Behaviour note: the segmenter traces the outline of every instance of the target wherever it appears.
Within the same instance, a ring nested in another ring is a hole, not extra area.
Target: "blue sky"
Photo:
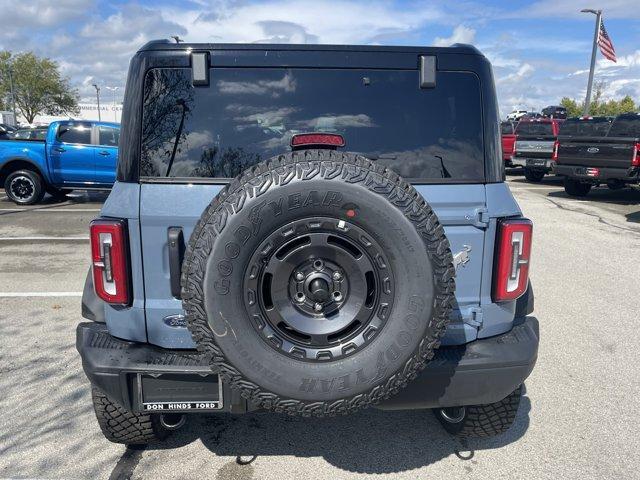
[[[45,0],[18,1],[0,0],[0,48],[15,51],[31,50],[56,60],[85,100],[93,99],[92,83],[118,88],[116,96],[121,98],[129,59],[138,47],[150,39],[165,38],[177,34],[187,41],[329,43],[408,45],[447,45],[456,41],[474,44],[492,61],[502,115],[516,107],[538,110],[567,96],[580,99],[584,96],[595,16],[579,13],[580,8],[603,8],[605,23],[619,58],[617,65],[599,55],[595,78],[606,82],[606,96],[615,97],[629,94],[640,103],[640,5],[637,0],[590,0],[586,1],[556,0],[493,2],[465,1],[412,1],[270,0],[266,1],[230,0],[155,1]],[[110,101],[113,93],[102,90]]]

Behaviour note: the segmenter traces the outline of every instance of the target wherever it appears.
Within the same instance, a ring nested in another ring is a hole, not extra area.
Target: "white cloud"
[[[507,11],[504,15],[505,17],[528,18],[563,18],[572,17],[576,18],[581,17],[594,19],[591,14],[588,18],[587,14],[579,12],[583,8],[595,8],[593,4],[576,2],[575,0],[541,0],[523,8],[514,10]],[[608,18],[620,18],[624,19],[635,18],[640,18],[640,11],[637,0],[609,0],[601,3],[605,10],[605,16]]]
[[[520,65],[516,71],[512,73],[498,79],[496,83],[518,83],[531,76],[534,71],[534,67],[528,63],[523,63],[525,64]]]
[[[474,29],[467,27],[463,25],[458,25],[460,26],[455,27],[453,31],[451,36],[446,38],[438,37],[434,39],[433,46],[445,47],[457,43],[461,43],[470,44],[474,42],[476,33]]]
[[[187,29],[187,40],[195,41],[255,42],[268,40],[277,42],[294,41],[321,43],[356,44],[367,43],[390,31],[408,34],[428,23],[439,22],[445,15],[439,8],[431,6],[423,6],[419,8],[401,9],[396,8],[393,3],[377,0],[361,3],[339,0],[318,0],[313,2],[292,0],[275,0],[252,4],[242,4],[234,8],[226,4],[217,11],[215,15],[205,14],[197,10],[167,10],[166,15]]]

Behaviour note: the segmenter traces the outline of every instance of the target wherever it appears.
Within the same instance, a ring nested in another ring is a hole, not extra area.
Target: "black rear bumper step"
[[[537,359],[539,336],[538,320],[533,317],[520,318],[510,332],[490,338],[477,340],[463,346],[443,347],[437,350],[434,358],[413,382],[397,395],[379,405],[381,409],[415,409],[492,403],[503,399],[523,382],[530,374]],[[110,398],[130,410],[140,410],[140,404],[138,383],[140,374],[163,374],[167,373],[202,374],[211,373],[207,357],[195,351],[161,349],[151,345],[125,341],[111,336],[105,324],[86,322],[78,325],[76,346],[82,358],[84,371],[91,382],[106,393]],[[221,411],[241,413],[255,409],[237,394],[223,385],[225,403]]]
[[[593,183],[606,183],[607,180],[620,180],[629,183],[640,183],[640,168],[618,168],[590,166],[566,165],[556,164],[552,169],[555,174],[568,177],[572,179]],[[586,169],[598,169],[598,177],[589,176]]]

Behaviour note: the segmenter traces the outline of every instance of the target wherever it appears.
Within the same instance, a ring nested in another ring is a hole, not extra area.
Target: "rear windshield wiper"
[[[451,178],[451,175],[445,166],[444,163],[442,156],[437,155],[433,155],[440,160],[441,174],[442,178]]]
[[[177,133],[176,134],[175,140],[165,176],[165,177],[169,177],[175,157],[184,125],[185,116],[189,109],[184,99],[178,99],[176,102],[176,106],[182,107],[181,117]]]

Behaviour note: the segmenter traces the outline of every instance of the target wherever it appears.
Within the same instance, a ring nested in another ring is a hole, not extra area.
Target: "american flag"
[[[616,56],[615,52],[614,47],[606,31],[603,21],[601,19],[597,43],[603,56],[609,60],[616,62]]]

